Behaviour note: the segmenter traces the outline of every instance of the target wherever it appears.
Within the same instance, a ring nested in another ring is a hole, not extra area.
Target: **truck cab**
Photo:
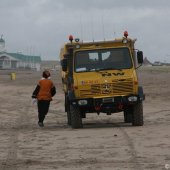
[[[81,42],[77,39],[73,40],[72,36],[69,37],[70,42],[66,43],[62,48],[60,53],[60,57],[62,69],[61,73],[62,77],[63,90],[65,94],[65,110],[67,113],[68,124],[72,126],[72,128],[79,128],[83,127],[82,119],[85,118],[87,113],[98,113],[96,114],[104,113],[108,115],[119,112],[124,112],[124,119],[125,123],[132,123],[133,126],[143,126],[143,100],[146,98],[143,92],[143,88],[139,84],[137,73],[137,68],[142,65],[143,59],[143,55],[142,51],[136,50],[134,46],[136,40],[129,38],[126,31],[124,37],[113,40],[92,42]]]

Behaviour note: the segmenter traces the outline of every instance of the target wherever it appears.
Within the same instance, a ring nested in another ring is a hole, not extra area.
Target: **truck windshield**
[[[86,51],[82,51],[76,52],[75,57],[74,64],[74,68],[75,72],[88,72],[92,71],[109,70],[116,69],[114,70],[128,69],[132,67],[132,63],[130,53],[128,48],[113,48],[111,49],[93,50]]]

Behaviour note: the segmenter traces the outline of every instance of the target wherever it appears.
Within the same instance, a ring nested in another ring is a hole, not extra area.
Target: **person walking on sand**
[[[37,99],[38,113],[38,120],[39,118],[38,124],[40,127],[44,127],[44,125],[43,123],[46,115],[47,115],[49,108],[51,100],[52,102],[52,98],[56,93],[56,89],[51,79],[50,78],[50,72],[47,70],[45,70],[42,74],[42,78],[37,85],[34,91],[33,92],[32,96],[33,100],[36,99]]]

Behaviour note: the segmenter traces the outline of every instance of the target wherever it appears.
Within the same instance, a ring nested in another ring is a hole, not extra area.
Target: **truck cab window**
[[[74,63],[75,71],[77,72],[92,71],[101,70],[106,69],[104,70],[115,69],[128,69],[132,67],[132,65],[131,56],[128,48],[113,48],[111,49],[104,49],[84,51],[77,52],[75,55],[75,59]]]

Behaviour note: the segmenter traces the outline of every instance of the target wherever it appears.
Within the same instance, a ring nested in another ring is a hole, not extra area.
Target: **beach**
[[[0,170],[153,170],[170,169],[167,164],[170,164],[170,81],[170,70],[164,71],[157,69],[141,69],[139,72],[139,82],[143,87],[146,98],[143,103],[144,111],[144,126],[140,126],[136,127],[124,122],[123,112],[110,115],[102,114],[87,114],[87,118],[83,120],[83,129],[73,129],[67,125],[67,118],[64,109],[64,95],[62,89],[60,71],[51,71],[53,81],[54,81],[57,91],[56,95],[51,103],[49,112],[44,123],[46,126],[42,128],[38,126],[37,107],[31,103],[31,95],[38,81],[41,77],[41,72],[31,71],[20,71],[0,70],[0,159]],[[16,80],[11,80],[11,72],[15,72],[16,76]]]

